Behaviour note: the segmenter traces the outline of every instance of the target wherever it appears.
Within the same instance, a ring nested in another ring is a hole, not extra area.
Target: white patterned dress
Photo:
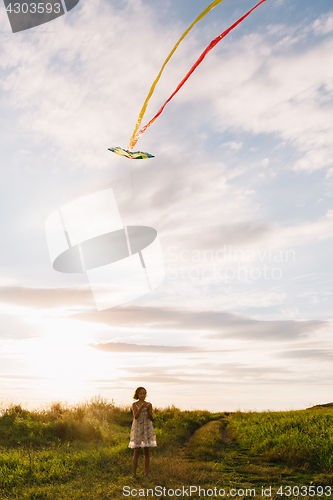
[[[147,410],[145,407],[141,412],[138,419],[133,419],[131,430],[129,447],[132,448],[149,447],[153,447],[157,446],[156,439],[156,435],[153,426],[152,421],[149,419]],[[139,404],[135,403],[137,411],[139,408]]]

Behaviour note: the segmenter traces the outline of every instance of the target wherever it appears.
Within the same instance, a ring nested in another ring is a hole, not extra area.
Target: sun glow
[[[93,381],[97,379],[116,379],[119,373],[116,367],[118,363],[111,354],[95,350],[89,345],[97,341],[93,331],[94,327],[90,324],[76,322],[66,319],[43,320],[45,328],[43,336],[26,340],[24,348],[29,372],[40,378],[40,389],[61,398],[71,397],[76,391],[81,394],[86,393],[88,385],[94,385]]]

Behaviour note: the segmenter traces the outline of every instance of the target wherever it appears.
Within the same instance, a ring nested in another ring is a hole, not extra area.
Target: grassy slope
[[[128,448],[129,433],[132,417],[128,408],[118,408],[106,400],[96,399],[92,402],[68,408],[58,404],[43,412],[27,412],[19,406],[6,409],[0,419],[0,499],[47,499],[60,500],[82,499],[97,500],[126,498],[121,490],[127,484],[136,489],[154,488],[155,484],[168,488],[195,485],[205,488],[246,489],[256,488],[256,499],[260,496],[262,486],[274,486],[275,493],[271,498],[297,498],[293,496],[275,495],[278,485],[332,485],[332,456],[333,436],[331,430],[333,410],[329,408],[294,412],[277,412],[218,414],[200,411],[188,411],[182,412],[175,408],[156,410],[154,424],[157,436],[158,448],[152,450],[151,474],[154,479],[148,483],[141,479],[137,485],[131,482],[131,452]],[[142,457],[139,463],[138,476],[142,478]],[[322,498],[333,498],[333,495],[325,495],[325,489]],[[233,498],[244,498],[241,493]],[[148,498],[173,498],[153,496]],[[300,494],[298,498],[309,498]],[[193,494],[192,499],[200,497]]]

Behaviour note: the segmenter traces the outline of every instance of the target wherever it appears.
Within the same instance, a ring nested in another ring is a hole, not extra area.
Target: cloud
[[[238,150],[242,148],[243,144],[242,142],[229,141],[225,143],[223,143],[222,142],[221,147],[227,147],[233,150]]]
[[[136,352],[134,353],[143,352],[148,353],[175,354],[193,353],[199,351],[199,349],[192,346],[179,346],[163,345],[141,344],[132,344],[120,342],[106,342],[108,343],[92,344],[87,344],[94,348],[106,352],[120,352],[124,353],[129,352]]]
[[[200,229],[200,230],[185,231],[175,239],[177,245],[171,245],[165,249],[165,259],[170,262],[177,257],[177,261],[179,254],[183,251],[202,251],[207,250],[225,252],[224,244],[228,251],[229,245],[239,246],[246,245],[253,243],[265,242],[277,229],[276,225],[268,222],[257,221],[256,220],[243,222],[233,223],[224,223]]]
[[[122,369],[125,373],[121,378],[121,382],[141,380],[143,384],[159,384],[183,386],[217,386],[222,387],[226,386],[249,385],[253,384],[257,387],[263,385],[273,385],[278,386],[293,383],[302,384],[309,384],[309,379],[300,377],[298,366],[292,366],[277,364],[271,361],[269,365],[263,366],[254,366],[251,364],[234,362],[228,363],[212,363],[197,363],[192,365],[192,371],[190,368],[176,365],[169,368],[155,366],[151,367],[125,367]],[[311,383],[315,384],[319,384],[323,382],[327,376],[326,372],[324,373],[311,373]]]
[[[206,339],[223,339],[230,338],[248,340],[291,340],[310,334],[325,326],[328,322],[316,320],[281,320],[263,321],[230,313],[211,310],[205,311],[195,311],[172,308],[156,307],[124,306],[107,311],[97,312],[77,312],[73,311],[68,317],[74,320],[106,325],[115,328],[119,327],[123,328],[128,327],[136,329],[141,328],[156,331],[194,331],[204,333]],[[15,306],[37,308],[66,308],[77,307],[90,309],[92,305],[91,291],[86,287],[71,287],[55,289],[22,287],[8,287],[0,289],[0,302]],[[109,347],[98,347],[102,349],[131,349],[130,345],[110,343]],[[167,349],[169,346],[156,346],[148,348],[146,346],[141,349]],[[176,348],[187,350],[186,346]],[[71,313],[70,309],[66,314]]]
[[[325,35],[333,31],[333,13],[329,13],[322,16],[321,16],[313,22],[312,27],[313,30],[316,35]]]
[[[107,149],[113,136],[116,143],[123,137],[129,138],[131,128],[137,117],[137,102],[155,73],[159,55],[151,51],[148,59],[146,50],[155,44],[156,35],[163,46],[173,28],[161,30],[157,28],[153,10],[146,7],[140,2],[125,1],[119,11],[111,3],[95,0],[89,3],[82,3],[75,11],[75,15],[65,16],[51,22],[56,34],[50,33],[38,36],[39,30],[35,30],[36,36],[9,37],[2,46],[2,55],[0,66],[3,71],[1,86],[6,93],[9,104],[16,110],[20,110],[20,128],[27,131],[39,143],[49,143],[56,156],[66,157],[80,167],[91,169],[109,167],[110,157]]]
[[[315,240],[325,240],[333,237],[333,210],[331,209],[326,212],[327,213],[316,220],[312,222],[305,221],[295,226],[277,227],[271,239],[272,244],[279,244],[282,246],[290,246],[294,245],[297,246],[308,241]]]
[[[206,338],[215,339],[232,338],[236,338],[244,340],[292,340],[309,334],[325,326],[326,322],[313,320],[305,321],[283,320],[273,321],[265,321],[253,320],[246,318],[233,317],[223,325],[221,327],[221,332],[217,332],[206,336]]]
[[[329,209],[326,213],[317,219],[308,221],[304,220],[294,225],[280,225],[275,222],[271,222],[251,220],[240,222],[219,224],[198,230],[184,231],[174,239],[177,245],[171,245],[165,249],[165,260],[179,259],[180,252],[189,251],[210,251],[223,253],[228,253],[229,245],[236,247],[247,247],[249,251],[253,249],[257,252],[266,251],[267,254],[275,249],[289,248],[294,248],[307,242],[317,240],[323,240],[333,238],[333,210]]]
[[[22,307],[41,308],[49,309],[47,308],[68,307],[95,308],[95,305],[90,286],[53,288],[29,287],[22,287],[17,286],[13,287],[0,287],[0,303],[9,304]]]
[[[273,134],[295,148],[299,156],[292,167],[298,170],[305,170],[309,172],[332,165],[333,141],[333,125],[331,120],[333,103],[332,85],[333,69],[331,62],[332,46],[332,37],[318,38],[314,44],[306,43],[308,31],[305,27],[303,32],[294,41],[289,40],[283,45],[277,43],[281,40],[279,32],[271,39],[269,35],[254,34],[233,42],[228,41],[223,53],[214,52],[205,65],[205,72],[197,74],[190,93],[182,94],[181,99],[187,100],[196,98],[197,106],[203,101],[214,113],[220,133],[231,129],[253,134]]]
[[[310,334],[325,326],[328,322],[316,320],[301,321],[291,320],[283,320],[261,321],[234,314],[214,311],[187,311],[168,308],[148,307],[129,307],[116,309],[101,314],[91,313],[83,313],[72,315],[73,319],[108,325],[114,327],[128,327],[143,328],[158,331],[162,330],[201,332],[205,334],[205,338],[214,340],[233,339],[270,341],[293,340]]]
[[[49,377],[37,376],[22,375],[6,374],[5,374],[0,374],[0,379],[4,379],[23,380],[47,380],[49,379]]]
[[[275,357],[285,359],[304,360],[323,361],[327,361],[331,362],[333,357],[333,353],[326,350],[314,349],[293,349],[295,350],[282,351],[275,354]]]

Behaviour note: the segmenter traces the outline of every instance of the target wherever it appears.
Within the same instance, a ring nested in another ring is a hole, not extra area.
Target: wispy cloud
[[[262,321],[228,313],[213,311],[187,311],[174,309],[145,307],[141,308],[128,307],[101,314],[88,313],[73,315],[72,318],[80,320],[106,324],[113,327],[131,327],[159,330],[189,331],[202,332],[207,339],[223,339],[232,338],[236,339],[269,341],[292,340],[308,335],[324,327],[327,323],[323,321],[310,320],[306,321],[284,320]]]
[[[121,342],[108,342],[106,343],[92,344],[88,344],[95,349],[106,352],[120,352],[127,353],[125,352],[144,353],[156,353],[167,354],[165,353],[175,354],[194,353],[199,351],[199,349],[195,347],[191,346],[181,346],[163,345],[141,344],[132,344]]]
[[[51,288],[14,286],[0,287],[0,303],[6,304],[10,304],[23,307],[43,309],[62,307],[72,307],[95,308],[95,305],[90,286]]]
[[[291,340],[312,333],[325,326],[328,322],[316,320],[280,320],[264,321],[226,312],[210,310],[204,311],[196,311],[173,308],[144,306],[140,307],[130,306],[115,308],[109,311],[97,312],[79,312],[71,311],[70,307],[81,306],[91,307],[91,296],[88,290],[84,288],[73,288],[51,289],[20,287],[0,288],[0,301],[14,305],[24,307],[52,309],[53,308],[62,308],[67,309],[66,315],[73,320],[88,322],[95,324],[101,324],[116,328],[116,327],[165,331],[192,331],[204,333],[207,339],[224,339],[229,338],[253,340]],[[126,344],[111,344],[107,347],[98,347],[103,350],[125,348],[132,348]],[[159,348],[155,346],[149,349]],[[160,350],[166,347],[160,346]]]
[[[223,147],[230,148],[232,150],[236,150],[236,151],[242,148],[243,144],[242,142],[229,141],[225,143],[220,144],[222,145],[220,146]]]
[[[206,104],[213,108],[221,131],[233,128],[239,131],[249,132],[253,134],[272,134],[292,145],[298,152],[299,158],[293,165],[295,169],[311,171],[329,166],[332,158],[332,87],[331,83],[333,71],[331,63],[332,38],[318,39],[314,45],[304,44],[304,36],[292,44],[288,43],[285,48],[277,43],[280,38],[273,40],[257,34],[245,37],[232,45],[228,42],[228,55],[217,56],[215,52],[206,64],[204,75],[198,74],[190,94],[182,95],[182,99],[193,99],[195,93],[199,102],[204,100]],[[209,98],[214,95],[214,100]]]
[[[329,33],[333,31],[333,15],[331,12],[330,14],[321,16],[313,22],[312,27],[312,28],[316,35],[324,35]]]
[[[307,359],[315,361],[320,361],[318,360],[324,361],[331,362],[333,357],[333,353],[326,350],[316,349],[295,349],[293,350],[289,350],[278,352],[275,356],[279,358],[288,359],[303,360],[301,359],[307,360]]]
[[[289,367],[285,365],[274,364],[274,361],[265,366],[253,366],[249,364],[236,362],[220,364],[212,362],[209,365],[197,363],[193,366],[193,370],[187,367],[179,366],[173,366],[172,368],[160,367],[142,367],[124,368],[124,371],[129,373],[121,377],[121,380],[128,381],[142,380],[146,384],[177,384],[183,386],[189,386],[193,385],[202,386],[225,386],[250,385],[254,384],[259,385],[286,385],[292,383],[302,384],[302,381],[297,373],[297,367]],[[324,380],[328,373],[312,373],[312,383],[319,384]],[[303,383],[308,383],[308,379],[304,379]]]

